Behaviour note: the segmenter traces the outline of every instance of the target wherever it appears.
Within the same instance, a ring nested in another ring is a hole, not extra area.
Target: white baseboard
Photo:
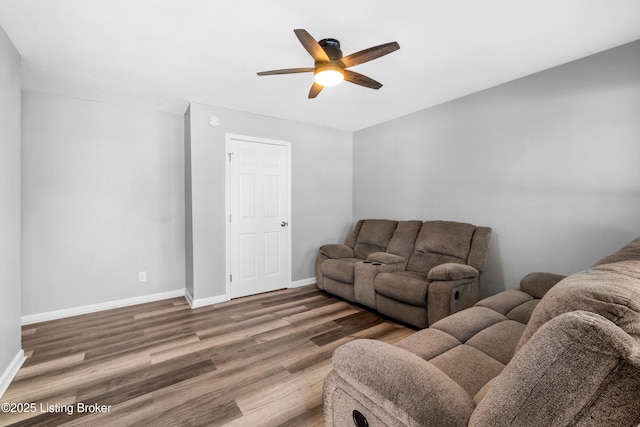
[[[21,348],[7,368],[0,377],[0,398],[2,397],[17,374],[20,368],[26,359],[24,352]]]
[[[206,298],[194,299],[188,292],[183,289],[131,298],[100,303],[60,310],[30,315],[21,316],[21,321],[22,325],[26,325],[46,321],[69,317],[84,314],[122,307],[150,302],[177,297],[184,296],[191,308],[196,308],[228,301],[227,295],[220,295]],[[291,287],[294,288],[308,285],[316,283],[316,278],[314,277],[291,282]]]
[[[184,296],[187,301],[192,309],[224,302],[229,300],[226,295],[221,295],[205,298],[195,299],[186,291]]]
[[[186,290],[184,296],[187,301],[192,309],[215,304],[221,303],[230,300],[226,295],[221,295],[205,298],[198,299],[194,299],[192,295]],[[305,279],[296,281],[291,283],[291,288],[294,288],[314,284],[317,282],[315,277]]]
[[[195,308],[193,306],[193,298],[187,289],[185,292],[184,297],[186,301],[187,301],[191,308]]]
[[[315,277],[311,277],[313,278],[309,278],[296,281],[292,282],[291,287],[294,288],[308,285],[317,283],[317,281]]]
[[[156,301],[166,299],[178,297],[185,295],[185,289],[176,290],[162,293],[153,294],[137,297],[94,304],[66,309],[30,315],[21,316],[22,325],[26,325],[46,321],[101,311],[116,308]]]

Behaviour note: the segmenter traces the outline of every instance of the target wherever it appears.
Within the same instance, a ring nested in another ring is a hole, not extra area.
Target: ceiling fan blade
[[[342,62],[346,68],[361,64],[391,53],[401,48],[397,42],[388,43],[366,49],[349,55],[341,59]]]
[[[316,62],[331,62],[328,56],[324,50],[320,45],[306,30],[302,29],[295,29],[294,32],[303,46],[309,53],[313,57]]]
[[[260,72],[256,73],[260,76],[272,75],[287,74],[302,73],[309,72],[313,72],[315,68],[291,68],[287,69],[283,69],[267,71]]]
[[[310,99],[317,97],[319,93],[323,90],[324,86],[321,85],[315,82],[314,82],[310,90],[308,97]]]
[[[344,70],[344,80],[349,82],[369,88],[374,89],[380,89],[383,85],[369,77],[349,70]]]

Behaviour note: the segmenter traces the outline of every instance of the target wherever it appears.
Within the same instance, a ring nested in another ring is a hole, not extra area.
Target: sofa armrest
[[[435,281],[448,281],[473,278],[477,278],[480,274],[477,269],[469,265],[457,263],[445,263],[436,266],[431,269],[428,274],[428,279],[430,282]]]
[[[429,326],[441,319],[452,314],[470,307],[474,305],[480,298],[479,281],[477,277],[465,278],[455,280],[436,281],[430,282],[427,292],[427,314]]]
[[[329,258],[333,259],[346,258],[350,258],[354,257],[354,252],[352,248],[346,245],[342,244],[326,244],[320,247],[320,252],[325,255]]]
[[[473,414],[470,426],[488,426],[505,425],[507,415],[509,425],[528,426],[572,425],[593,426],[638,426],[640,410],[640,361],[637,338],[631,336],[613,322],[593,312],[577,310],[558,315],[542,325],[514,356],[506,367],[495,379]]]
[[[546,294],[549,289],[566,277],[567,276],[552,273],[540,272],[532,272],[523,277],[520,283],[520,289],[536,298],[540,299]]]
[[[338,348],[334,353],[332,360],[334,371],[349,387],[341,386],[348,393],[352,388],[354,397],[362,393],[371,402],[404,425],[437,425],[466,426],[474,408],[473,401],[464,389],[435,366],[412,353],[382,341],[359,339]],[[325,406],[340,405],[330,400],[331,391],[325,382]],[[324,410],[331,413],[332,407]],[[342,408],[347,411],[351,408]]]
[[[367,260],[376,262],[384,264],[396,264],[405,262],[406,260],[404,257],[397,255],[385,252],[376,252],[371,254],[367,258]]]

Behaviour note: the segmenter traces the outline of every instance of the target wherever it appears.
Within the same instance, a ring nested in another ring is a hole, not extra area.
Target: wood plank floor
[[[321,394],[322,382],[331,368],[330,357],[335,348],[356,338],[370,338],[393,342],[413,333],[412,329],[395,323],[363,308],[335,298],[311,285],[238,299],[192,310],[182,297],[24,326],[22,332],[23,348],[28,358],[2,399],[2,403],[35,403],[32,413],[0,413],[0,425],[33,426],[139,426],[143,425],[164,426],[319,426],[323,425]]]

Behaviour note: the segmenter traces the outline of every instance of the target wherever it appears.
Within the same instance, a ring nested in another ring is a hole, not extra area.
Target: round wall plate
[[[213,116],[213,115],[209,117],[208,121],[209,125],[213,127],[217,127],[220,123],[220,119],[216,116]]]

